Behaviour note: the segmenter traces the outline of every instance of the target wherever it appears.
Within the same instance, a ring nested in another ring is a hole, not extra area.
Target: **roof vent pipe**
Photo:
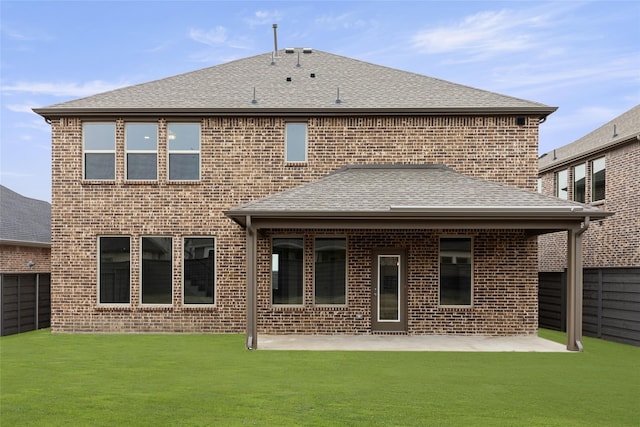
[[[277,39],[277,24],[274,23],[273,25],[274,39],[274,56],[277,57],[278,48]]]

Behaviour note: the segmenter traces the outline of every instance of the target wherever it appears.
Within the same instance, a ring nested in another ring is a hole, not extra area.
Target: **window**
[[[538,178],[537,181],[537,191],[538,193],[542,193],[543,192],[542,179],[543,178]]]
[[[200,125],[197,123],[169,123],[167,126],[168,144],[169,172],[169,180],[173,181],[192,180],[200,180]]]
[[[472,297],[472,267],[471,238],[440,238],[440,305],[466,306],[471,305]]]
[[[99,279],[98,284],[100,304],[128,304],[130,301],[130,237],[99,237],[98,244],[99,259],[98,272]]]
[[[126,146],[126,156],[127,180],[157,180],[157,124],[153,123],[127,123],[125,132]]]
[[[84,155],[83,159],[84,165],[83,178],[89,180],[115,180],[115,138],[116,130],[115,123],[83,123],[83,145]]]
[[[172,304],[172,238],[168,237],[142,237],[141,290],[141,298],[142,304]]]
[[[215,243],[214,238],[185,238],[183,246],[183,298],[184,304],[215,304]]]
[[[315,304],[321,305],[336,304],[346,304],[346,238],[317,238],[315,241],[315,268],[314,272],[315,276]]]
[[[563,170],[556,173],[556,197],[566,200],[568,199],[568,183],[567,170]]]
[[[591,168],[592,194],[591,201],[593,202],[603,200],[605,199],[605,186],[606,182],[605,169],[605,157],[591,161]]]
[[[274,238],[272,242],[272,300],[273,304],[303,304],[303,238]]]
[[[585,196],[586,168],[586,164],[574,166],[574,173],[573,196],[573,200],[584,203],[586,199]]]
[[[307,162],[307,123],[286,123],[286,162]]]

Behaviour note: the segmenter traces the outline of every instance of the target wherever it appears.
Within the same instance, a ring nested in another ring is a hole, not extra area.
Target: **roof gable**
[[[47,202],[33,199],[25,197],[1,185],[0,186],[0,242],[4,241],[17,242],[50,244],[51,240],[51,205]]]
[[[624,113],[586,135],[571,143],[555,149],[548,153],[542,155],[539,159],[539,170],[544,171],[549,170],[567,163],[608,149],[617,145],[640,139],[640,104]]]
[[[384,111],[460,112],[480,111],[548,114],[556,109],[542,104],[469,87],[430,77],[365,62],[316,50],[296,49],[291,54],[281,50],[275,58],[271,52],[151,82],[128,87],[35,110],[39,114],[46,116],[67,113],[147,112],[204,113],[264,114],[268,112],[307,113],[311,112]]]

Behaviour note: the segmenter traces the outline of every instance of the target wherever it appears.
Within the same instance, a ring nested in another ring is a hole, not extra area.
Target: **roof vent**
[[[292,78],[290,77],[286,77],[286,81],[289,82],[293,81],[292,80]]]
[[[303,48],[302,52],[304,53],[302,54],[311,54],[313,52],[312,48]]]
[[[295,53],[295,49],[293,48],[285,48],[285,53],[287,54],[291,54]]]
[[[316,74],[314,73],[310,73],[310,78],[315,78],[316,76]]]

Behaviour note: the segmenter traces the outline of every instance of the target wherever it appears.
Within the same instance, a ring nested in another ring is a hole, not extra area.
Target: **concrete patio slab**
[[[559,344],[534,335],[528,336],[453,336],[431,335],[273,335],[259,334],[258,339],[258,350],[301,350],[324,351],[402,351],[487,352],[569,352],[564,344]]]

